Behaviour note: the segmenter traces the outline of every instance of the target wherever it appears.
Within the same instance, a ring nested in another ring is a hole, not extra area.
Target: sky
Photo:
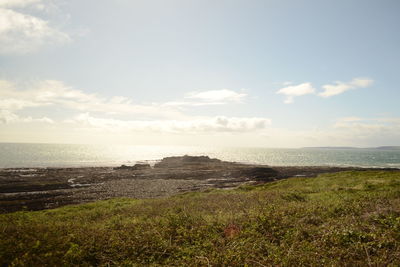
[[[400,2],[396,0],[145,0],[0,0],[0,142],[156,145],[245,146],[258,147],[351,146],[362,147],[400,145],[400,15]]]

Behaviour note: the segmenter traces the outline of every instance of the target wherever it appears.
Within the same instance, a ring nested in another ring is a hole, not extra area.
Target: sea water
[[[283,149],[261,148],[230,148],[175,146],[132,146],[110,145],[83,145],[61,144],[40,144],[0,143],[0,168],[35,167],[73,167],[96,166],[118,166],[123,164],[130,165],[143,161],[154,162],[168,156],[197,155],[207,155],[213,158],[218,158],[222,160],[248,163],[263,164],[277,166],[353,166],[387,168],[400,168],[400,150],[356,149]]]

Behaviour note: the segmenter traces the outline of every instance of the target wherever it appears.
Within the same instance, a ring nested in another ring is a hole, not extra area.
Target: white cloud
[[[0,0],[0,7],[11,8],[23,8],[34,5],[35,6],[42,5],[42,0]]]
[[[29,6],[34,6],[39,9],[44,9],[45,5],[42,1],[28,0],[0,0],[0,54],[22,54],[32,52],[42,47],[47,44],[61,44],[71,42],[71,37],[67,34],[56,29],[50,26],[48,21],[46,21],[36,16],[30,15],[19,11],[15,11],[14,8],[25,8]]]
[[[365,78],[356,78],[351,81],[347,83],[342,82],[338,81],[334,84],[330,84],[324,85],[321,87],[325,90],[321,93],[319,93],[319,96],[327,98],[336,95],[341,94],[349,90],[360,88],[365,88],[370,86],[373,82],[373,80]]]
[[[244,101],[242,100],[248,95],[244,93],[240,93],[230,90],[226,89],[223,89],[219,90],[214,90],[199,92],[192,92],[188,94],[185,98],[190,99],[194,99],[210,103],[221,103],[221,104],[229,102],[240,102]]]
[[[400,130],[400,118],[367,118],[351,117],[342,118],[337,120],[333,128],[340,129],[349,129],[355,131],[362,132],[364,136],[369,131],[391,131],[394,129]]]
[[[7,110],[0,110],[0,122],[3,123],[8,123],[18,121],[18,116],[15,114]]]
[[[50,123],[54,123],[54,121],[47,117],[38,118],[26,117],[21,117],[16,114],[15,114],[8,110],[0,110],[0,123],[8,124],[10,123],[14,123],[25,122],[23,123],[30,122],[39,122]]]
[[[202,106],[207,106],[220,105],[227,104],[223,102],[204,102],[186,101],[171,101],[163,104],[163,106],[178,107],[193,106],[191,107]]]
[[[183,117],[181,113],[173,109],[165,107],[161,105],[140,105],[132,103],[130,99],[120,96],[108,98],[99,96],[95,94],[89,94],[82,91],[71,88],[60,81],[50,80],[46,80],[31,85],[29,90],[18,90],[15,84],[8,81],[0,81],[0,109],[15,110],[21,110],[29,107],[52,106],[62,107],[77,111],[98,112],[113,114],[138,114],[157,117]]]
[[[134,132],[183,133],[189,134],[200,133],[233,132],[238,133],[253,132],[265,129],[272,122],[267,118],[248,117],[243,118],[218,116],[214,117],[194,117],[186,115],[170,103],[162,104],[150,104],[146,105],[136,104],[130,99],[122,96],[106,97],[88,93],[69,87],[60,81],[50,80],[43,81],[32,84],[26,90],[22,89],[17,85],[9,81],[0,81],[0,110],[6,110],[2,113],[1,121],[6,123],[17,122],[52,122],[45,118],[37,119],[20,117],[14,112],[28,111],[28,108],[43,107],[52,108],[65,109],[64,114],[70,114],[70,119],[64,119],[64,123],[73,123],[86,129],[101,129],[106,131],[135,133]],[[223,91],[223,94],[198,94],[203,98],[211,101],[239,101],[243,94],[231,94]],[[199,101],[189,101],[191,105],[208,105],[217,104],[217,102]],[[75,112],[81,112],[79,116],[71,118]],[[57,121],[56,127],[63,127]],[[134,116],[134,120],[126,118]],[[176,106],[182,106],[179,102]],[[96,113],[93,117],[90,113]]]
[[[373,80],[366,78],[355,78],[349,82],[345,83],[343,82],[337,81],[333,84],[326,84],[321,87],[325,90],[317,95],[325,98],[344,93],[349,90],[368,87],[373,84]],[[310,94],[314,94],[316,90],[313,87],[311,83],[304,83],[297,85],[292,85],[282,88],[276,92],[279,94],[283,94],[287,96],[285,100],[284,103],[289,104],[294,102],[294,97]],[[285,84],[289,84],[286,81]]]
[[[267,131],[269,140],[272,140],[272,144],[278,147],[327,146],[342,146],[369,147],[387,145],[395,145],[399,144],[400,136],[400,118],[371,118],[347,117],[339,119],[329,127],[300,130],[279,129],[273,128]]]
[[[337,119],[333,127],[337,129],[344,128],[349,128],[349,126],[353,125],[358,124],[363,121],[365,121],[365,119],[358,117],[353,116],[349,117],[345,117]]]
[[[337,121],[340,122],[352,122],[364,120],[362,118],[354,116],[349,116],[351,117],[346,117],[338,119]]]
[[[373,80],[372,79],[364,78],[355,78],[349,83],[355,87],[359,88],[363,88],[371,86],[373,84]]]
[[[4,80],[0,80],[0,109],[9,110],[20,110],[29,107],[36,107],[46,105],[37,101],[36,101],[31,93],[27,93],[27,91],[17,91],[14,83]]]
[[[332,129],[329,130],[329,134],[342,142],[338,145],[344,144],[354,146],[366,147],[388,145],[395,145],[399,144],[400,136],[400,118],[360,118],[360,120],[354,121],[348,121],[338,120]]]
[[[40,103],[28,100],[12,98],[8,99],[0,99],[0,108],[6,109],[9,110],[19,110],[30,107],[35,107],[44,106],[45,104]]]
[[[121,96],[116,96],[108,98],[93,94],[86,93],[80,90],[74,89],[57,80],[47,80],[38,82],[30,85],[29,89],[25,90],[17,89],[16,84],[5,80],[0,80],[0,109],[19,110],[29,107],[48,106],[55,106],[53,105],[63,106],[75,110],[93,112],[102,112],[112,114],[138,114],[165,117],[183,117],[182,113],[175,108],[188,105],[189,106],[222,105],[231,101],[238,102],[246,95],[227,90],[206,91],[192,96],[192,93],[190,98],[200,98],[207,99],[207,101],[202,100],[198,101],[180,101],[168,102],[160,104],[150,104],[142,105],[133,103],[131,99]]]
[[[163,106],[170,107],[188,107],[192,106],[193,107],[204,106],[223,105],[231,103],[242,103],[245,98],[248,95],[244,93],[239,93],[231,90],[225,89],[219,90],[214,90],[199,92],[191,92],[186,95],[184,99],[191,99],[190,101],[186,100],[182,101],[172,101],[164,103]]]
[[[192,134],[222,132],[253,132],[263,130],[267,128],[271,124],[271,120],[267,118],[256,118],[258,117],[248,118],[226,117],[222,116],[203,118],[198,118],[190,120],[122,120],[103,118],[94,117],[87,113],[84,113],[79,115],[72,120],[66,121],[69,123],[80,123],[86,126],[90,126],[95,128],[99,128],[110,131],[144,131],[168,133],[185,133]]]
[[[286,99],[285,99],[284,103],[289,104],[294,102],[294,97],[296,97],[314,93],[315,91],[311,83],[302,83],[302,84],[284,87],[277,91],[277,94],[282,94],[286,95]]]

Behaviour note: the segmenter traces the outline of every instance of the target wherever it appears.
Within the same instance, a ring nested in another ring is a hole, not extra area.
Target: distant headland
[[[371,147],[367,147],[363,148],[357,147],[339,146],[329,146],[325,147],[303,147],[300,149],[314,149],[319,150],[317,149],[326,150],[330,150],[328,149],[336,150],[355,149],[366,150],[364,149],[375,150],[400,150],[400,146],[387,146]]]

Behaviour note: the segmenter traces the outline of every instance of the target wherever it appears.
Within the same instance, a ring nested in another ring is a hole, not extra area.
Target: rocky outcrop
[[[279,173],[277,170],[267,167],[253,167],[245,169],[244,169],[239,172],[240,173],[239,177],[245,177],[250,180],[259,181],[272,181],[276,179],[279,175]]]
[[[133,166],[121,165],[120,167],[116,167],[113,169],[118,170],[144,170],[151,169],[151,168],[150,164],[144,164],[140,163],[142,164],[136,164]]]
[[[154,167],[157,168],[177,168],[186,166],[191,165],[208,164],[219,163],[222,161],[218,159],[212,159],[207,156],[192,156],[184,155],[186,156],[176,157],[169,157],[163,158],[160,162],[156,163]]]

